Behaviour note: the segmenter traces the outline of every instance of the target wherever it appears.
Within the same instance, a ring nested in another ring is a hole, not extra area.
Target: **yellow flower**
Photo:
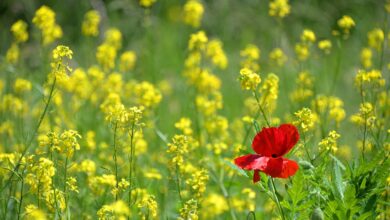
[[[99,12],[95,10],[90,10],[84,15],[84,19],[82,25],[82,33],[86,36],[97,36],[99,33],[99,25],[101,18]]]
[[[16,64],[18,62],[20,54],[20,50],[18,44],[14,43],[12,43],[10,48],[7,50],[6,55],[6,59],[8,63],[12,64]]]
[[[203,219],[213,219],[220,215],[226,211],[228,211],[229,206],[228,205],[226,199],[221,195],[214,193],[210,193],[207,197],[203,199],[202,204],[202,211],[201,213],[203,217]]]
[[[293,114],[296,116],[297,120],[292,123],[298,126],[305,132],[310,131],[308,130],[313,129],[316,121],[316,115],[312,113],[312,111],[308,108],[303,108]]]
[[[354,21],[350,16],[346,15],[345,15],[337,21],[338,27],[342,30],[345,35],[349,35],[351,29],[355,26],[355,22]]]
[[[100,209],[98,210],[97,215],[99,220],[104,220],[117,219],[122,220],[120,219],[125,219],[128,217],[130,217],[130,209],[127,204],[123,201],[121,200],[119,200],[109,205],[105,205]]]
[[[314,43],[316,41],[316,37],[314,32],[312,30],[308,29],[304,29],[304,30],[301,35],[301,41],[305,43]]]
[[[16,42],[19,43],[25,42],[28,40],[29,36],[28,32],[27,31],[27,23],[22,20],[18,20],[18,21],[14,23],[11,27],[11,31],[13,35]]]
[[[55,40],[61,38],[63,33],[61,27],[57,24],[56,23],[55,16],[55,12],[51,10],[52,9],[48,7],[44,5],[43,4],[35,13],[35,15],[32,21],[37,27],[41,30],[43,39],[43,44],[46,45],[51,43]]]
[[[184,7],[183,12],[184,10],[184,15],[183,19],[186,24],[190,25],[195,28],[200,26],[201,20],[204,12],[204,8],[202,4],[197,0],[189,0],[185,3]]]
[[[372,48],[378,50],[376,51],[380,51],[382,49],[382,45],[384,41],[384,34],[383,30],[379,28],[376,28],[367,33],[368,41],[368,45]]]
[[[360,57],[362,66],[366,69],[370,68],[372,65],[372,52],[370,48],[364,48],[361,50]]]
[[[157,0],[139,0],[139,4],[143,7],[148,8],[152,6],[156,1]]]
[[[32,85],[30,81],[20,78],[18,78],[15,80],[14,87],[13,86],[15,93],[21,94],[22,93],[31,91]]]
[[[288,0],[271,0],[269,4],[269,15],[273,17],[278,17],[283,18],[289,14],[290,14],[290,10],[291,8],[288,2]]]
[[[105,70],[109,70],[115,67],[115,61],[117,53],[116,48],[108,44],[104,43],[102,45],[98,46],[96,54],[96,58],[99,63],[103,68]]]
[[[240,79],[242,89],[247,90],[253,90],[257,88],[258,84],[260,84],[261,80],[260,76],[258,74],[247,68],[244,68],[240,70],[240,74],[239,81]]]
[[[206,44],[208,41],[208,39],[204,31],[198,31],[197,33],[191,34],[191,36],[189,42],[188,49],[191,50],[201,50],[205,49],[206,45]]]
[[[105,33],[105,38],[104,43],[109,45],[115,48],[115,50],[119,50],[121,48],[122,44],[122,34],[119,29],[115,28],[109,28]]]
[[[297,56],[300,61],[304,61],[309,57],[310,53],[308,46],[306,44],[298,43],[295,46],[295,52]]]
[[[288,58],[287,57],[282,50],[283,49],[278,48],[274,48],[270,53],[269,55],[269,59],[273,62],[278,66],[282,66],[286,63]]]
[[[120,57],[120,66],[119,64],[120,71],[122,71],[124,72],[133,70],[137,59],[136,53],[133,51],[127,51],[123,53],[122,54]]]
[[[332,47],[332,44],[330,40],[322,40],[318,42],[318,48],[322,50],[322,52],[323,50],[325,54],[329,54]]]
[[[45,220],[47,219],[45,213],[33,204],[30,204],[25,207],[25,219],[28,220]]]
[[[255,71],[259,71],[260,70],[260,66],[258,63],[258,62],[260,58],[260,50],[257,46],[252,44],[248,44],[244,49],[240,51],[240,55],[243,59],[241,62],[241,67],[251,69]]]
[[[211,58],[211,60],[213,64],[221,69],[225,69],[227,67],[228,61],[224,51],[223,50],[222,45],[223,45],[221,41],[217,40],[211,40],[207,45],[206,51],[206,55]]]
[[[330,131],[327,137],[321,140],[319,144],[320,148],[320,150],[326,150],[331,152],[334,153],[338,150],[337,139],[341,138],[340,137],[340,133],[339,135],[336,131],[332,130],[333,131]]]

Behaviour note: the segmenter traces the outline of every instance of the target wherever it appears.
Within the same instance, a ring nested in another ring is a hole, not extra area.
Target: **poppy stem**
[[[280,214],[283,220],[285,220],[284,212],[281,206],[278,198],[276,193],[276,189],[274,181],[274,179],[275,178],[271,177],[271,181],[273,189],[272,191],[275,199],[275,201],[277,204],[278,208],[280,212]]]

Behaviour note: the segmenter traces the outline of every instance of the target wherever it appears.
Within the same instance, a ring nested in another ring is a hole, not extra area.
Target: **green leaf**
[[[249,178],[249,177],[246,172],[238,167],[234,164],[227,160],[224,160],[224,163],[228,165],[230,167],[235,170],[242,175]]]
[[[344,200],[344,188],[345,188],[343,183],[342,176],[340,169],[339,163],[335,162],[333,166],[333,183],[336,189],[337,194],[336,196],[342,200]]]

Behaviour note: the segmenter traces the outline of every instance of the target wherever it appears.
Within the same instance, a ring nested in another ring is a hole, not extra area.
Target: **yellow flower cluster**
[[[206,190],[206,186],[208,179],[209,181],[208,171],[204,169],[201,169],[194,172],[193,172],[190,178],[186,180],[186,183],[191,189],[193,196],[198,199],[202,198],[203,195]]]
[[[15,40],[16,43],[20,43],[28,41],[29,35],[27,31],[27,23],[22,20],[17,20],[11,27],[11,31]]]
[[[303,71],[298,74],[298,76],[296,80],[296,88],[292,92],[290,95],[290,99],[295,102],[302,102],[313,96],[313,94],[314,76],[308,72],[307,71]]]
[[[276,102],[278,98],[279,86],[279,80],[278,76],[272,73],[270,73],[264,81],[259,90],[260,94],[261,94],[260,101],[261,105],[265,108],[266,108],[268,112],[272,112],[275,110],[276,106]]]
[[[251,69],[254,71],[259,71],[260,69],[259,61],[260,57],[260,50],[257,46],[252,44],[248,44],[244,49],[240,51],[240,55],[243,59],[241,62],[241,68],[246,68]]]
[[[324,52],[325,54],[329,54],[331,50],[332,46],[332,42],[329,40],[322,40],[318,42],[318,48]]]
[[[217,216],[220,215],[226,211],[228,211],[229,207],[227,202],[225,198],[221,195],[216,193],[210,193],[209,195],[205,197],[201,204],[202,208],[202,213],[201,211],[202,219],[213,219]]]
[[[176,135],[172,138],[172,142],[168,144],[168,148],[167,152],[171,155],[170,163],[169,161],[170,166],[174,169],[179,168],[180,170],[183,166],[184,160],[184,155],[188,153],[188,140],[187,136],[183,135]]]
[[[105,33],[105,38],[103,43],[99,46],[98,46],[96,54],[96,58],[99,63],[103,68],[103,69],[107,71],[113,69],[115,66],[115,62],[118,50],[121,49],[122,45],[122,35],[120,31],[116,28],[109,28]]]
[[[32,86],[31,82],[25,79],[19,78],[18,77],[15,81],[13,88],[16,94],[20,94],[31,91],[32,87]]]
[[[73,54],[72,50],[68,47],[63,45],[59,45],[52,51],[52,55],[53,61],[51,64],[52,69],[49,75],[49,79],[52,80],[57,80],[60,85],[64,85],[68,79],[69,77],[67,73],[69,71],[71,71],[71,69],[67,63],[66,64],[65,59],[72,59]]]
[[[360,57],[361,63],[364,68],[367,69],[371,67],[372,65],[372,56],[373,56],[372,52],[370,48],[364,48],[361,50]]]
[[[26,205],[25,210],[25,219],[30,220],[46,220],[47,218],[45,213],[40,209],[34,205],[32,204],[28,204],[30,205]]]
[[[314,32],[313,31],[308,29],[304,29],[301,35],[301,42],[297,43],[295,46],[295,52],[298,58],[298,60],[303,61],[304,61],[309,57],[310,53],[310,46],[316,41],[316,37]]]
[[[269,15],[273,17],[276,17],[283,18],[289,14],[290,14],[291,7],[289,4],[288,0],[271,0],[269,4]]]
[[[355,26],[355,23],[353,19],[349,16],[347,15],[345,15],[337,21],[337,23],[338,27],[342,30],[345,37],[348,37],[352,28]]]
[[[380,51],[382,49],[382,45],[384,42],[384,34],[383,30],[379,28],[376,28],[367,33],[368,41],[368,45],[372,48],[378,50],[376,51]]]
[[[370,71],[359,70],[355,78],[355,86],[360,90],[365,88],[362,87],[367,86],[372,86],[372,88],[377,87],[383,87],[385,84],[385,79],[383,79],[381,72],[381,71],[375,69]]]
[[[327,137],[323,139],[319,142],[319,146],[321,151],[325,150],[334,153],[336,153],[338,149],[338,147],[337,141],[340,137],[340,133],[339,135],[336,131],[332,130],[333,131],[330,131]]]
[[[343,102],[340,98],[334,96],[330,96],[318,95],[312,102],[312,108],[315,109],[315,110],[317,114],[325,116],[328,120],[331,119],[335,121],[337,126],[343,119],[344,121],[346,114],[344,109],[343,108],[344,103]]]
[[[35,12],[35,15],[32,21],[41,31],[42,33],[43,46],[49,44],[62,37],[62,31],[61,27],[57,24],[56,25],[55,13],[52,9],[47,6],[43,5]]]
[[[120,71],[125,72],[133,70],[135,66],[137,59],[136,53],[133,51],[125,51],[125,52],[121,54],[120,59],[120,66],[119,64]]]
[[[40,157],[36,164],[32,164],[28,166],[28,173],[26,177],[26,182],[30,187],[32,192],[36,193],[41,192],[42,195],[42,193],[46,193],[51,189],[52,185],[52,177],[55,175],[56,171],[54,164],[51,160],[47,159],[48,158]]]
[[[157,0],[139,0],[139,4],[143,7],[148,8],[152,6],[156,1]]]
[[[357,125],[362,126],[366,126],[371,127],[375,125],[376,118],[375,113],[374,107],[371,103],[367,102],[360,104],[359,112],[355,114],[353,114],[350,118],[351,122]]]
[[[55,132],[50,132],[48,133],[44,136],[39,136],[39,143],[40,147],[45,147],[45,146],[49,147],[50,151],[52,152],[56,151],[63,155],[67,157],[73,157],[74,153],[76,150],[80,150],[80,145],[77,140],[81,138],[81,136],[77,131],[73,130],[65,130],[59,135]]]
[[[225,69],[227,67],[228,61],[228,60],[223,50],[222,45],[223,45],[221,41],[217,40],[212,40],[208,42],[206,50],[206,56],[210,58],[210,59],[213,64],[221,69]]]
[[[121,200],[119,200],[109,205],[105,205],[100,209],[98,210],[97,215],[99,220],[109,220],[113,219],[124,220],[130,217],[130,209],[127,204],[123,201]]]
[[[197,220],[199,219],[198,212],[198,204],[197,200],[193,199],[189,199],[191,200],[186,201],[183,206],[180,210],[180,215],[178,218],[178,220],[189,220],[189,219],[193,220]]]
[[[184,23],[196,28],[200,26],[204,11],[204,8],[202,4],[197,0],[188,0],[185,4],[183,10],[184,16],[183,14],[183,19]]]
[[[261,79],[259,75],[253,71],[247,68],[244,68],[240,70],[240,74],[239,81],[240,79],[242,89],[247,90],[255,90],[260,83],[261,81]]]
[[[292,123],[294,124],[300,128],[301,128],[303,132],[306,132],[314,128],[315,123],[317,120],[317,116],[308,108],[302,108],[302,109],[294,113],[296,120]]]
[[[99,33],[99,26],[101,18],[99,12],[95,10],[90,10],[84,15],[84,19],[82,25],[82,33],[86,36],[97,36]]]
[[[158,205],[156,201],[154,196],[147,194],[146,194],[141,197],[141,199],[137,202],[137,206],[139,210],[139,213],[138,213],[141,219],[142,220],[154,219],[158,219]]]
[[[287,57],[281,48],[274,48],[269,54],[269,59],[270,61],[278,66],[282,66],[286,63],[288,59]]]

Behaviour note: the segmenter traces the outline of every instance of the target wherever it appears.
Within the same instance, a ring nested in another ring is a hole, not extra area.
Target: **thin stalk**
[[[114,153],[113,157],[115,166],[115,171],[116,185],[116,189],[118,189],[119,180],[118,177],[118,173],[117,156],[117,150],[116,143],[117,127],[117,123],[115,123],[114,132],[114,139],[113,141]],[[118,199],[118,193],[116,193],[115,198],[116,202]]]
[[[132,123],[130,140],[130,148],[129,165],[129,184],[130,182],[129,189],[129,202],[128,200],[129,208],[131,205],[133,181],[132,179],[133,171],[133,166],[134,148],[134,132],[135,122]]]
[[[64,168],[64,184],[63,188],[65,199],[65,209],[67,210],[68,205],[67,192],[67,172],[68,160],[68,156],[66,156]]]
[[[285,217],[284,212],[281,206],[278,198],[276,194],[276,188],[275,186],[273,177],[271,177],[271,181],[273,188],[272,192],[274,196],[276,202],[279,210],[280,212],[280,214],[283,220],[285,220]]]
[[[253,89],[253,94],[259,107],[260,112],[261,112],[264,119],[268,127],[271,127],[266,115],[264,110],[260,103],[260,101],[256,91],[254,90]]]
[[[9,183],[10,183],[12,178],[19,168],[20,166],[20,164],[25,155],[28,151],[38,131],[47,112],[49,107],[49,105],[52,99],[56,82],[56,77],[54,77],[53,83],[52,83],[50,91],[48,100],[46,103],[44,110],[40,116],[37,126],[36,126],[32,135],[26,145],[26,146],[22,152],[20,157],[17,162],[10,176],[6,182],[6,183],[0,190],[0,194],[2,193],[4,189],[8,187]]]
[[[176,183],[179,197],[181,204],[184,205],[184,203],[183,199],[181,195],[181,183],[180,179],[179,168],[177,164],[176,165],[175,173],[176,177]]]
[[[312,160],[313,160],[310,155],[308,150],[306,146],[306,137],[305,132],[302,132],[303,140],[304,144],[303,142],[303,146],[305,150],[307,156],[310,161],[313,162]]]
[[[329,93],[330,95],[333,94],[336,84],[336,82],[340,73],[341,62],[341,58],[342,46],[340,39],[338,39],[337,42],[337,53],[335,70],[335,74],[334,74],[331,86]]]
[[[25,178],[21,177],[21,181],[22,183],[21,185],[20,196],[18,210],[18,215],[17,219],[19,220],[20,218],[21,211],[23,202],[24,186],[24,179]]]

